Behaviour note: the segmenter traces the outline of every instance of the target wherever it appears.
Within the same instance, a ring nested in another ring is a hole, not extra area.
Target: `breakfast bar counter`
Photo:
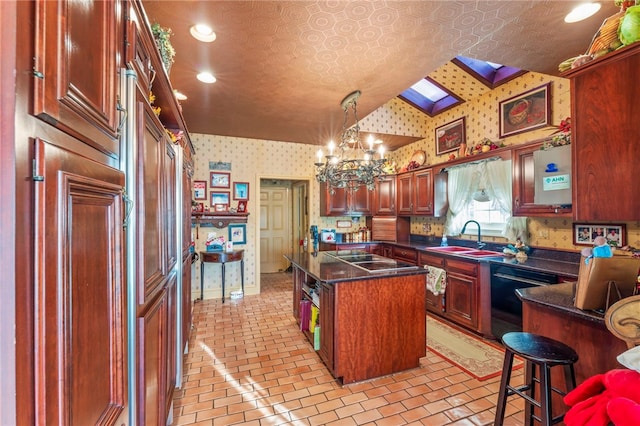
[[[345,384],[364,380],[419,367],[419,360],[426,355],[425,269],[361,252],[344,252],[345,258],[336,257],[340,252],[303,253],[286,256],[292,264],[293,274],[293,313],[302,331],[314,346],[318,354],[334,377]]]

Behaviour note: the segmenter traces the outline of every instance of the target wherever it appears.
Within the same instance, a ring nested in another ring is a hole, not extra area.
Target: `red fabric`
[[[633,370],[616,369],[587,379],[564,397],[564,403],[571,407],[565,416],[564,421],[567,426],[607,426],[611,422],[617,426],[635,426],[640,425],[640,373]]]

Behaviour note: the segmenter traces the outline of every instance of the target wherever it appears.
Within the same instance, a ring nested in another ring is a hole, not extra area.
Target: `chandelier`
[[[373,136],[369,136],[366,149],[363,145],[360,134],[357,113],[357,100],[362,93],[358,90],[349,94],[340,102],[344,112],[344,120],[340,142],[337,147],[332,140],[328,145],[327,150],[328,154],[323,158],[322,148],[317,152],[316,173],[317,182],[327,183],[332,194],[336,188],[345,188],[349,190],[356,190],[361,186],[366,186],[368,190],[373,190],[375,186],[375,179],[384,176],[384,149],[381,145],[378,150],[374,150],[374,145],[382,142],[373,140]],[[347,126],[350,109],[352,110],[355,123],[351,128]]]

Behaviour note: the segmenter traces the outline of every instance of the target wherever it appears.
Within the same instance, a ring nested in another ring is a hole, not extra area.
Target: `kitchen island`
[[[425,283],[426,270],[409,264],[358,251],[340,251],[336,252],[302,253],[286,256],[292,264],[294,288],[293,293],[293,314],[310,341],[315,344],[319,355],[333,376],[344,384],[360,381],[419,367],[419,360],[426,355]],[[313,329],[307,330],[306,318],[303,311],[310,303],[318,309],[319,330]]]

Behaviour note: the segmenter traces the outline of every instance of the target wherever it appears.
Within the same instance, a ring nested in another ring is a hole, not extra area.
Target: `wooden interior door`
[[[122,193],[124,175],[117,170],[37,139],[35,143],[35,302],[35,352],[36,424],[119,424],[127,424],[126,313],[124,279]]]
[[[290,189],[281,187],[262,187],[260,191],[260,273],[271,273],[281,271],[287,268],[287,261],[283,256],[291,251],[290,243],[291,239],[290,223],[291,223]]]

